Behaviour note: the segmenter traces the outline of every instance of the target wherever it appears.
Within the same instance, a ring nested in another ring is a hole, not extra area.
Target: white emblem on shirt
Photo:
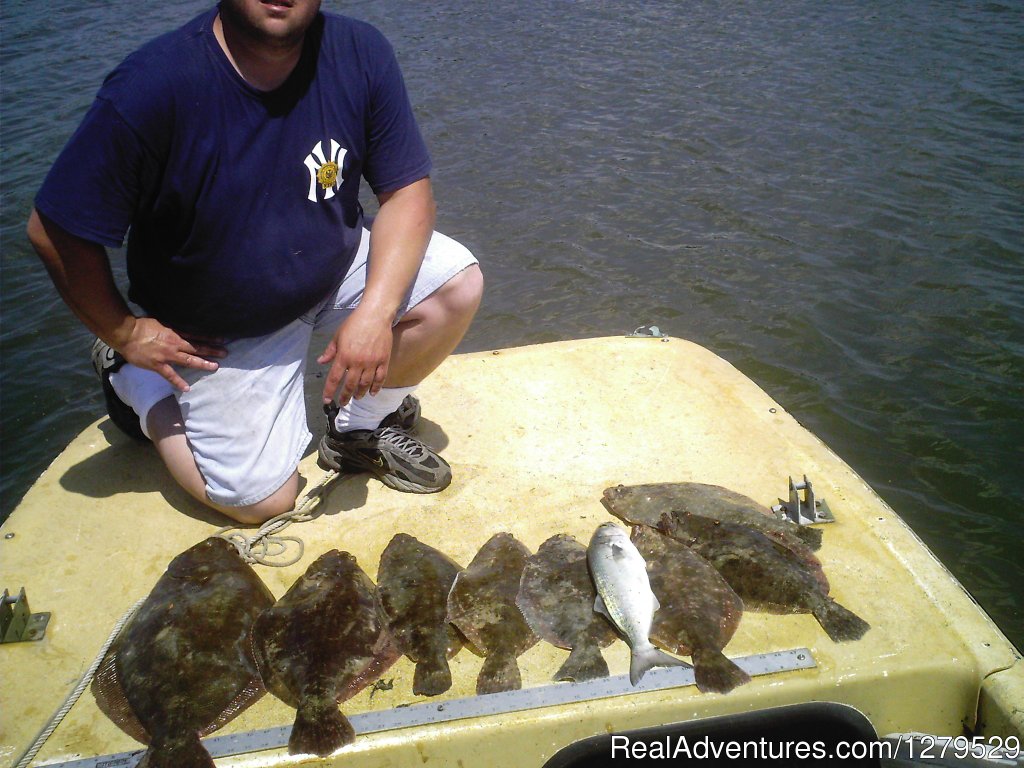
[[[303,162],[310,174],[310,181],[308,199],[312,202],[318,202],[317,184],[324,190],[323,200],[331,199],[339,188],[342,181],[341,166],[347,151],[332,139],[330,143],[330,156],[325,155],[323,149],[323,142],[318,142]]]

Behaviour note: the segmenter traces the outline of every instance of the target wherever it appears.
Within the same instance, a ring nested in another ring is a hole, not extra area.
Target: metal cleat
[[[51,612],[31,614],[25,591],[23,587],[17,597],[12,597],[6,589],[0,602],[0,644],[43,640]]]
[[[820,523],[834,522],[834,516],[824,499],[815,499],[811,481],[804,475],[802,483],[794,483],[793,478],[789,477],[789,501],[779,499],[780,504],[771,507],[772,511],[781,519],[786,519],[800,525],[808,525]],[[806,491],[802,499],[799,491]]]

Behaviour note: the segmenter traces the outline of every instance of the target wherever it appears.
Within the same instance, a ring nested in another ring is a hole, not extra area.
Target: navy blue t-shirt
[[[363,214],[357,198],[361,175],[377,194],[393,191],[429,175],[431,161],[416,124],[393,49],[372,26],[343,16],[321,14],[308,31],[302,58],[287,81],[273,92],[258,92],[238,75],[217,42],[212,29],[216,8],[133,53],[107,77],[90,111],[53,166],[35,200],[38,210],[70,233],[105,246],[119,247],[128,231],[127,258],[131,300],[172,329],[230,337],[262,335],[278,329],[315,305],[346,273],[360,240]]]

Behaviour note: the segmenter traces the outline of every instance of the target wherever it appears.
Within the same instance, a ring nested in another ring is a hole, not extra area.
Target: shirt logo
[[[304,165],[308,169],[310,177],[308,200],[312,202],[318,202],[317,185],[323,190],[323,200],[331,199],[339,188],[342,181],[341,166],[347,151],[332,139],[330,143],[330,155],[324,155],[322,140],[316,144],[309,155],[305,158]]]

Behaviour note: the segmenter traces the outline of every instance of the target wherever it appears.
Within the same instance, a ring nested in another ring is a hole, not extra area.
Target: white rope
[[[126,624],[134,615],[146,598],[142,598],[129,608],[116,624],[93,662],[76,687],[38,735],[34,742],[15,765],[14,768],[27,768],[45,743],[90,684],[95,674],[111,645]]]
[[[276,567],[286,567],[299,561],[304,553],[304,541],[296,536],[283,536],[275,535],[292,524],[298,522],[308,522],[318,516],[313,511],[318,504],[327,486],[340,475],[337,471],[329,470],[316,485],[312,487],[296,505],[294,509],[266,521],[251,537],[235,526],[227,526],[216,531],[214,535],[224,538],[235,546],[242,558],[248,563]],[[292,556],[282,560],[289,548],[289,544],[297,545],[297,552]]]
[[[259,527],[254,536],[247,536],[231,524],[217,530],[215,535],[230,542],[246,562],[281,567],[299,562],[305,550],[305,544],[297,536],[273,536],[295,522],[307,522],[317,516],[311,512],[317,505],[327,487],[339,474],[333,470],[328,470],[318,483],[312,486],[293,510],[269,519]],[[128,609],[118,622],[81,680],[39,734],[24,755],[14,764],[13,768],[27,768],[60,723],[65,718],[88,687],[108,650],[121,631],[145,600],[144,597]],[[298,547],[298,553],[283,561],[274,561],[286,553],[290,542]],[[229,530],[237,531],[228,535]]]
[[[326,487],[340,474],[330,469],[314,487],[308,491],[294,509],[271,519],[262,525],[253,536],[247,536],[234,526],[229,526],[219,529],[215,534],[232,543],[246,562],[275,567],[285,567],[299,561],[304,553],[304,541],[299,537],[274,535],[293,523],[310,521],[318,516],[312,512],[318,504]],[[91,683],[98,668],[114,640],[145,600],[138,601],[119,619],[99,653],[76,687],[43,729],[30,747],[13,767],[27,768],[45,743]],[[284,555],[290,543],[297,545],[299,551],[293,556],[283,561],[274,561]]]

